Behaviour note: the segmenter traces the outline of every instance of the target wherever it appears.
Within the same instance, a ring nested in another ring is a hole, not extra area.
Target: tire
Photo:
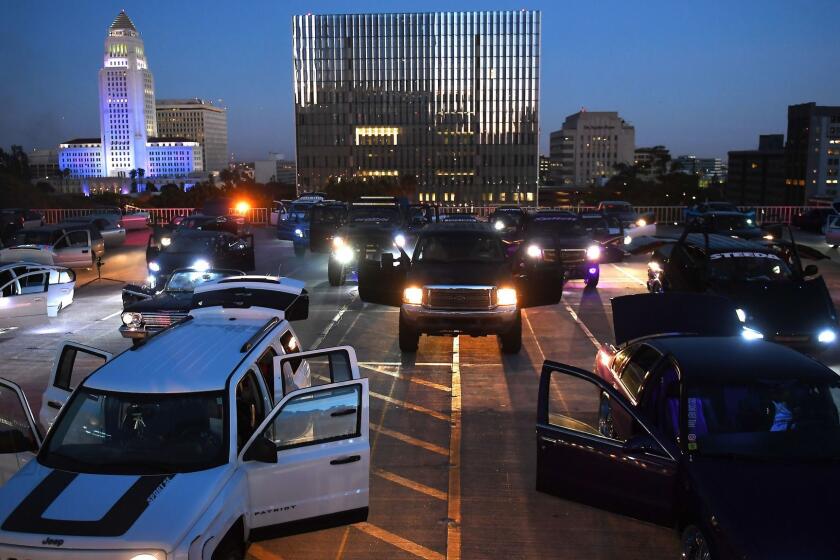
[[[219,544],[217,548],[212,554],[212,560],[244,560],[247,548],[242,536],[242,526],[241,522],[237,522],[228,532]]]
[[[401,311],[399,322],[399,331],[398,335],[399,341],[399,347],[401,352],[408,353],[416,352],[419,346],[419,342],[420,334],[415,330],[406,324],[405,320]]]
[[[294,253],[296,257],[304,257],[306,253],[306,247],[303,245],[294,244]]]
[[[336,262],[331,258],[328,263],[328,278],[330,286],[340,286],[344,284],[346,279],[346,272],[343,265]]]
[[[595,273],[597,274],[591,276],[587,275],[584,279],[585,289],[590,290],[595,289],[599,282],[600,273]]]
[[[681,556],[686,560],[713,560],[708,541],[700,528],[695,525],[689,525],[684,530],[682,534],[681,543],[683,555]]]
[[[521,312],[517,312],[517,316],[514,324],[510,330],[506,333],[497,335],[501,348],[503,354],[516,354],[520,352],[522,345],[522,331]]]

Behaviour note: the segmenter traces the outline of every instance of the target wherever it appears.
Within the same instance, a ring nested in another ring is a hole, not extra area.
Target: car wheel
[[[416,352],[419,346],[419,342],[420,334],[414,329],[407,324],[401,311],[399,322],[399,331],[398,335],[400,351],[405,353]]]
[[[218,547],[213,552],[211,556],[212,560],[244,560],[246,552],[247,546],[243,539],[242,534],[243,531],[241,522],[234,523],[234,525],[223,538]]]
[[[303,245],[294,244],[294,254],[298,257],[302,257],[305,255],[306,251],[306,247]]]
[[[682,558],[686,560],[711,560],[712,558],[708,543],[700,528],[695,525],[690,525],[683,530],[682,539],[682,549],[683,551]]]
[[[336,262],[331,258],[328,263],[328,279],[331,286],[340,286],[344,284],[346,276],[344,266]]]
[[[585,288],[590,290],[596,288],[599,282],[600,273],[597,273],[593,275],[588,275],[584,278]]]
[[[518,312],[514,325],[507,333],[499,334],[498,337],[501,347],[502,353],[507,354],[516,354],[520,352],[522,344],[522,331],[521,312]]]

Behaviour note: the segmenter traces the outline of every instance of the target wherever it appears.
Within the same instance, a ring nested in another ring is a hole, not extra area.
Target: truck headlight
[[[193,263],[192,268],[198,272],[203,272],[207,271],[210,267],[210,263],[203,259],[199,259]]]
[[[294,232],[295,236],[300,237],[298,238],[303,238],[303,231],[300,229],[295,229]]]
[[[159,272],[160,270],[160,265],[155,261],[151,261],[148,266],[149,270],[153,271],[154,272]]]
[[[416,287],[409,287],[404,290],[403,295],[403,302],[407,304],[416,305],[421,305],[423,297],[423,289]]]
[[[404,247],[406,243],[406,239],[404,235],[402,234],[397,234],[394,238],[394,243],[396,247],[400,248]]]
[[[517,305],[517,294],[515,288],[501,288],[497,290],[497,305]]]
[[[628,235],[624,237],[624,241],[623,239],[625,245],[630,245],[632,242],[632,237]]]
[[[353,250],[350,246],[346,245],[342,245],[335,250],[334,253],[335,258],[339,263],[344,264],[350,263],[354,259],[354,254]]]
[[[122,321],[126,326],[131,327],[139,327],[142,323],[142,314],[135,312],[124,312],[121,316]]]
[[[162,246],[165,247],[167,247],[171,245],[171,238],[169,237],[162,237],[160,241]]]
[[[500,231],[504,229],[505,225],[502,220],[496,220],[493,225],[493,226],[496,231]]]
[[[825,344],[830,344],[836,341],[837,336],[834,330],[830,329],[825,329],[818,333],[818,342]]]
[[[638,227],[644,227],[647,225],[647,221],[643,218],[640,218],[635,222]]]
[[[745,323],[747,318],[746,312],[742,309],[739,308],[735,310],[735,311],[738,318],[741,323]]]
[[[343,238],[339,236],[335,236],[332,241],[332,244],[334,248],[339,248],[346,244]]]
[[[536,259],[542,257],[542,252],[541,248],[537,245],[532,244],[527,247],[526,252],[528,257]]]
[[[763,339],[764,335],[760,332],[754,329],[745,326],[742,330],[741,335],[744,339],[749,340],[756,340]]]
[[[599,260],[601,253],[601,247],[597,245],[593,245],[587,248],[586,253],[587,259],[592,260]]]

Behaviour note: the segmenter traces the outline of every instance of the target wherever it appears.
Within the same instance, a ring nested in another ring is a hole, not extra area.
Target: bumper
[[[162,328],[149,328],[145,327],[133,328],[123,325],[119,327],[120,334],[125,338],[132,339],[144,339],[162,330]]]
[[[145,549],[131,550],[112,550],[51,548],[41,547],[32,547],[0,545],[0,559],[17,558],[31,560],[86,560],[90,559],[115,560],[129,560],[140,554],[149,554],[162,559],[166,557],[165,552]]]
[[[480,311],[467,311],[431,309],[418,305],[402,304],[401,313],[406,324],[412,328],[423,334],[464,334],[474,336],[481,336],[503,334],[510,330],[514,325],[519,314],[519,310],[514,306],[500,306],[492,310]]]

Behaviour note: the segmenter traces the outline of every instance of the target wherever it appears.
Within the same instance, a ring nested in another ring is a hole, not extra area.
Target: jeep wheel
[[[689,560],[711,560],[712,556],[710,550],[709,545],[701,529],[695,525],[690,525],[682,532],[682,550],[683,548],[682,558]]]
[[[331,286],[340,286],[345,283],[346,275],[344,266],[336,262],[331,258],[328,263],[328,279]]]
[[[399,321],[399,332],[398,336],[399,340],[399,347],[401,351],[407,353],[416,352],[419,346],[419,342],[420,334],[408,325],[407,325],[401,311]]]
[[[518,311],[515,323],[507,333],[497,335],[500,343],[502,352],[505,354],[515,354],[520,352],[522,344],[522,325],[520,312]]]
[[[219,545],[212,554],[212,560],[244,560],[247,547],[243,539],[241,522],[237,522],[228,532],[223,538]]]
[[[599,280],[600,275],[601,274],[597,273],[593,275],[586,275],[584,279],[585,289],[591,290],[597,287]]]
[[[299,257],[303,257],[306,253],[306,249],[305,245],[294,244],[294,252],[295,256]]]

